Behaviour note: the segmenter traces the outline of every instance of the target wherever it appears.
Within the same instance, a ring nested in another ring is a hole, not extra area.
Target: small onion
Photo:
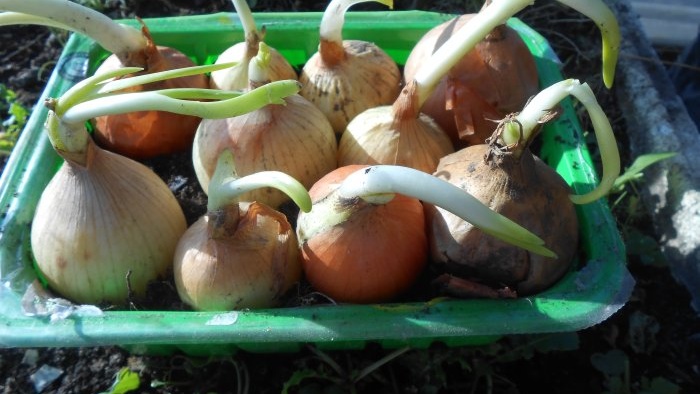
[[[233,4],[240,19],[244,30],[245,41],[237,43],[223,51],[218,57],[215,64],[226,63],[237,63],[234,67],[212,72],[209,81],[211,87],[226,90],[242,90],[248,87],[249,78],[248,73],[249,62],[258,52],[259,43],[264,40],[265,28],[261,31],[257,30],[253,16],[247,2],[243,0],[233,0]],[[271,58],[269,66],[269,77],[271,81],[297,79],[297,73],[282,54],[273,48],[269,48]]]
[[[322,19],[320,29],[320,42],[318,50],[305,64],[299,76],[302,86],[301,95],[316,105],[330,121],[336,134],[342,133],[350,121],[358,114],[369,108],[389,104],[395,100],[400,88],[400,72],[395,62],[380,48],[373,43],[357,40],[343,40],[341,32],[346,10],[352,5],[370,0],[332,0],[328,5]],[[392,7],[393,0],[374,0]]]
[[[246,190],[253,189],[263,185],[278,187],[290,193],[303,209],[310,210],[311,202],[307,192],[297,181],[283,173],[273,172],[262,172],[239,178],[227,177],[234,173],[233,157],[229,151],[224,151],[219,160],[209,193],[208,213],[189,227],[178,243],[174,259],[174,275],[177,291],[183,301],[197,310],[224,310],[271,307],[277,305],[280,299],[301,277],[302,268],[298,256],[298,244],[293,228],[284,215],[264,204],[256,202],[236,202],[237,198]]]
[[[350,122],[341,137],[338,149],[338,166],[344,166],[354,164],[363,164],[368,165],[381,164],[402,165],[430,173],[434,171],[440,158],[455,151],[449,138],[433,119],[419,111],[414,83],[405,88],[393,106],[381,106],[365,110]]]
[[[282,171],[299,180],[305,187],[309,187],[325,174],[337,167],[337,142],[330,123],[320,111],[306,99],[298,95],[286,97],[284,105],[267,106],[243,115],[225,119],[203,120],[198,128],[193,145],[193,161],[197,177],[203,190],[208,190],[210,178],[214,171],[218,157],[226,149],[230,149],[234,155],[237,175],[242,176],[268,170]],[[264,42],[260,44],[259,55],[251,63],[251,77],[250,88],[264,86],[268,81],[266,72],[269,59]],[[240,198],[245,201],[259,201],[275,208],[289,199],[284,193],[270,188],[262,188]]]

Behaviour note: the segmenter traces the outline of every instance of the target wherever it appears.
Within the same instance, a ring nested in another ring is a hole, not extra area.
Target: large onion
[[[37,207],[32,225],[31,244],[39,271],[50,287],[66,298],[81,303],[98,304],[103,302],[124,306],[128,301],[145,297],[148,283],[159,278],[165,278],[170,272],[175,245],[187,226],[183,212],[166,184],[148,168],[134,161],[101,149],[90,141],[84,160],[63,152],[66,162],[48,184]]]
[[[605,194],[619,171],[619,161],[610,126],[589,88],[573,80],[565,80],[546,89],[536,96],[520,114],[504,119],[488,144],[473,145],[443,158],[435,174],[471,194],[495,211],[521,224],[545,240],[556,256],[535,255],[495,239],[443,209],[427,205],[432,262],[451,278],[439,281],[447,284],[446,292],[455,295],[483,295],[471,293],[474,281],[495,288],[508,288],[523,296],[538,292],[552,285],[569,269],[577,250],[578,232],[576,212],[571,200],[582,203],[594,200]],[[529,147],[542,123],[552,117],[549,111],[567,94],[573,94],[582,101],[591,114],[604,158],[604,175],[600,186],[584,196],[571,196],[571,190],[558,173],[531,153]]]

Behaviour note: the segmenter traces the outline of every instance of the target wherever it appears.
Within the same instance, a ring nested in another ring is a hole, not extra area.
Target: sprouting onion
[[[552,252],[544,246],[542,240],[510,220],[493,212],[476,199],[457,187],[422,171],[401,166],[380,165],[374,166],[351,165],[337,169],[320,180],[309,190],[313,203],[312,209],[309,213],[301,212],[297,220],[297,231],[306,277],[315,289],[339,302],[371,303],[391,300],[410,287],[421,272],[427,260],[423,206],[422,202],[441,206],[496,237],[542,255],[553,256]]]
[[[109,79],[138,71],[132,68],[103,72],[78,83],[58,99],[49,99],[46,103],[50,110],[46,125],[50,142],[65,161],[41,195],[31,228],[31,244],[37,267],[50,287],[61,295],[79,303],[99,304],[105,301],[118,306],[144,297],[149,282],[167,274],[170,270],[175,246],[186,227],[183,212],[166,184],[152,171],[140,163],[100,148],[94,144],[85,127],[85,122],[93,116],[131,111],[137,109],[170,111],[204,117],[223,117],[236,115],[270,103],[280,103],[283,96],[298,92],[297,81],[283,81],[270,84],[243,95],[239,93],[197,89],[173,90],[133,93],[109,93],[129,86],[129,78],[105,83]],[[160,78],[177,77],[195,72],[206,72],[223,66],[208,66],[153,74],[132,79],[135,84],[152,82]],[[208,102],[190,101],[185,99],[199,99],[216,100]]]
[[[284,106],[267,106],[240,116],[223,119],[204,119],[197,130],[193,144],[192,160],[197,178],[204,192],[209,189],[209,180],[214,171],[219,155],[228,148],[233,152],[237,175],[242,176],[269,170],[281,171],[295,178],[308,188],[321,177],[337,167],[337,142],[331,125],[322,112],[306,99],[297,94],[286,97]],[[249,62],[249,90],[270,83],[269,73],[272,59],[267,45],[260,41],[258,54]],[[286,194],[272,188],[260,188],[249,192],[240,198],[245,201],[259,201],[275,209],[290,198]]]
[[[258,52],[258,44],[264,40],[265,28],[258,30],[249,6],[245,0],[232,0],[234,7],[243,27],[244,37],[244,42],[237,43],[228,48],[218,56],[216,63],[237,63],[234,67],[212,72],[210,78],[210,87],[228,90],[242,90],[248,87],[248,74],[249,62]],[[270,47],[269,79],[274,81],[278,80],[297,79],[297,73],[285,58],[275,49]]]
[[[229,150],[225,150],[220,157],[208,191],[209,200],[206,214],[189,227],[178,243],[174,259],[174,277],[178,294],[184,302],[198,310],[227,310],[275,306],[286,292],[301,279],[301,267],[297,241],[293,228],[284,215],[262,203],[239,201],[240,196],[252,190],[262,187],[273,187],[286,192],[304,212],[311,210],[311,200],[305,188],[298,181],[284,173],[276,171],[265,171],[237,178],[233,157]]]
[[[449,294],[463,296],[479,296],[470,292],[475,282],[497,289],[510,289],[504,294],[527,295],[536,293],[552,285],[568,271],[577,251],[578,239],[578,221],[573,203],[588,203],[606,194],[620,170],[617,148],[610,124],[587,84],[569,78],[543,90],[530,101],[521,112],[504,118],[488,143],[470,146],[443,158],[434,174],[471,194],[495,211],[524,226],[542,238],[555,253],[557,257],[536,255],[494,239],[472,225],[440,207],[426,206],[430,239],[432,262],[445,275],[438,280]],[[568,95],[573,95],[585,106],[593,122],[603,165],[603,176],[599,185],[584,195],[571,195],[571,189],[557,172],[531,153],[529,147],[543,124],[557,115],[552,109]]]
[[[458,147],[483,142],[494,130],[497,123],[493,121],[520,109],[538,91],[537,76],[534,60],[526,46],[514,30],[505,25],[505,18],[502,23],[490,30],[487,36],[452,66],[449,72],[445,73],[426,102],[423,111],[434,119],[452,138]],[[603,76],[604,82],[609,88],[612,84],[620,43],[619,27],[612,11],[600,0],[568,0],[559,2],[570,6],[593,20],[599,27],[603,41],[602,50]],[[417,77],[419,80],[432,73],[427,61],[430,54],[440,48],[443,42],[453,35],[462,34],[460,27],[477,14],[470,14],[461,16],[437,26],[427,33],[412,50],[404,69],[404,78],[407,82]],[[487,1],[482,10],[491,7],[490,3],[496,6],[510,6],[522,8],[532,2],[504,0]],[[416,76],[425,63],[424,76]]]
[[[181,52],[173,48],[156,45],[143,21],[141,30],[115,22],[105,15],[97,11],[68,0],[0,0],[0,9],[14,12],[4,16],[4,23],[10,23],[14,17],[16,23],[30,23],[62,28],[86,35],[112,54],[98,67],[98,72],[126,67],[140,67],[143,74],[194,66],[194,62]],[[200,118],[193,116],[167,112],[134,110],[133,112],[96,117],[95,122],[95,138],[99,145],[107,149],[133,158],[142,159],[184,150],[190,146]],[[131,92],[177,88],[207,88],[209,84],[207,76],[201,73],[178,78],[171,78],[144,86],[136,85],[129,88]]]
[[[394,60],[375,44],[359,40],[343,40],[342,29],[346,10],[353,5],[371,0],[332,0],[328,5],[323,15],[320,26],[320,41],[317,53],[311,56],[302,69],[299,79],[302,84],[301,95],[313,103],[324,113],[331,123],[336,134],[342,134],[348,123],[358,114],[370,108],[391,103],[397,97],[400,87],[400,72]],[[393,8],[393,0],[373,0],[388,6]]]

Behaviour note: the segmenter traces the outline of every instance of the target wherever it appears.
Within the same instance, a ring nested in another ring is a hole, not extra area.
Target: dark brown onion
[[[435,175],[465,190],[493,210],[505,216],[541,237],[547,247],[557,254],[557,258],[547,258],[500,241],[450,213],[434,206],[426,204],[432,264],[438,270],[466,279],[484,283],[496,288],[512,288],[520,296],[532,294],[545,289],[561,278],[570,267],[577,249],[578,241],[578,224],[575,209],[569,197],[571,191],[560,175],[525,148],[512,151],[493,145],[481,144],[465,148],[442,159]]]

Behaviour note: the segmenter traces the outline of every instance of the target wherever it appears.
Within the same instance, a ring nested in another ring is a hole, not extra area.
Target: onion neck
[[[220,210],[227,206],[238,202],[238,196],[263,187],[272,187],[285,193],[304,211],[308,212],[311,208],[311,199],[305,187],[294,178],[280,171],[264,171],[241,177],[237,175],[233,154],[227,149],[222,152],[217,160],[217,164],[209,185],[207,210],[211,212]]]
[[[257,29],[252,13],[247,1],[243,0],[232,0],[233,5],[243,28],[246,46],[246,50],[245,61],[246,61],[254,57],[258,51],[258,44],[263,40],[265,31],[259,32]]]
[[[505,120],[504,129],[500,136],[505,145],[519,144],[523,141],[531,141],[542,124],[551,119],[553,114],[552,110],[563,100],[570,95],[575,97],[585,108],[592,122],[597,141],[603,168],[603,174],[598,186],[588,193],[581,195],[574,195],[570,197],[575,204],[585,204],[604,196],[609,192],[620,172],[620,159],[616,140],[609,121],[603,110],[598,103],[593,92],[587,84],[581,84],[578,80],[568,79],[556,83],[543,90],[530,100],[523,110],[514,116]]]
[[[393,0],[331,0],[324,12],[322,18],[320,25],[320,37],[319,54],[324,63],[328,66],[332,66],[338,63],[344,59],[346,55],[343,46],[342,30],[347,9],[353,5],[364,2],[375,1],[393,8]]]
[[[224,239],[232,237],[236,232],[241,216],[239,203],[234,203],[213,211],[209,211],[206,213],[207,221],[207,228],[209,239]]]
[[[70,30],[87,36],[96,42],[106,50],[116,55],[121,59],[127,57],[129,53],[135,52],[144,48],[146,42],[141,32],[137,29],[117,23],[102,13],[68,0],[0,0],[0,9],[10,11],[32,15],[36,18],[34,24],[43,24],[38,22],[43,18],[49,21],[46,25]]]
[[[419,117],[420,113],[420,107],[418,103],[418,96],[416,92],[417,86],[415,80],[408,83],[401,91],[399,95],[392,105],[392,110],[394,122],[399,124],[405,121],[413,121]]]

